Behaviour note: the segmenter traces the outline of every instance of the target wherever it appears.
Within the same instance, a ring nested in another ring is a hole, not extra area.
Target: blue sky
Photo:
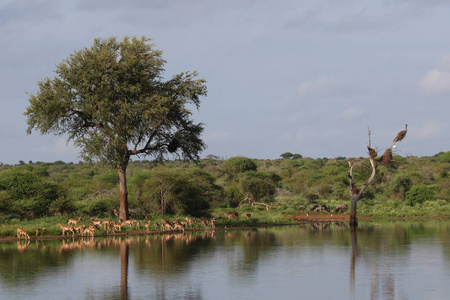
[[[55,66],[75,51],[92,45],[95,37],[148,36],[166,59],[166,79],[177,73],[196,70],[207,82],[208,94],[195,114],[195,121],[205,123],[204,140],[208,147],[202,155],[214,154],[226,159],[237,155],[265,159],[275,159],[285,152],[298,153],[306,157],[366,156],[367,128],[372,129],[372,145],[381,151],[390,146],[395,135],[408,124],[408,137],[398,145],[399,155],[428,156],[450,149],[449,121],[450,105],[450,2],[442,0],[345,1],[327,0],[246,0],[156,0],[152,1],[90,0],[55,1],[1,0],[0,5],[0,136],[0,162],[13,164],[19,161],[78,161],[78,150],[67,144],[64,136],[41,135],[37,132],[26,135],[26,120],[23,113],[28,105],[28,93],[36,93],[38,81],[47,77],[53,78]]]

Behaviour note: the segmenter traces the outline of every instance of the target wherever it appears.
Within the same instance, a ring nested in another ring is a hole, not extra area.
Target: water
[[[45,240],[28,243],[0,243],[0,299],[434,299],[450,299],[450,220],[424,220],[412,222],[361,222],[357,232],[353,232],[343,223],[320,223],[297,226],[283,226],[249,230],[205,232],[158,236],[148,236],[59,240]]]

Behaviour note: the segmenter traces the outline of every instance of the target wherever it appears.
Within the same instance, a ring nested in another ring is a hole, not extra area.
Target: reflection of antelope
[[[41,228],[36,228],[36,232],[35,234],[37,237],[39,233],[42,237],[43,232],[46,228],[47,227],[43,227]]]
[[[64,226],[59,223],[58,225],[61,227],[62,231],[62,235],[64,236],[66,231],[68,232],[72,232],[73,237],[74,235],[74,231],[72,226]]]
[[[30,237],[26,231],[24,230],[22,229],[24,228],[17,228],[17,236],[19,240],[22,236],[26,238],[24,239],[28,239],[26,240],[30,239]]]
[[[78,222],[80,222],[82,218],[81,219],[81,215],[78,219],[72,218],[68,220],[68,225],[74,224],[72,225],[76,226]]]
[[[27,239],[26,241],[17,241],[17,249],[20,253],[21,252],[25,251],[30,243],[30,240]]]

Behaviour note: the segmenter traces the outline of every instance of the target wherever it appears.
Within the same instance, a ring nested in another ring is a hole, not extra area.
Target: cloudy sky
[[[58,160],[78,162],[78,151],[66,143],[65,137],[48,135],[42,137],[37,131],[27,136],[24,112],[28,104],[28,93],[36,93],[38,80],[55,77],[55,66],[75,51],[91,46],[95,37],[148,36],[166,59],[166,79],[177,73],[197,70],[200,78],[207,80],[208,93],[195,117],[195,121],[205,123],[206,127],[203,137],[208,147],[203,156],[212,154],[225,158],[239,155],[254,158],[276,159],[284,152],[298,153],[306,157],[366,156],[367,128],[372,129],[372,145],[381,151],[390,146],[395,135],[408,124],[408,137],[398,145],[400,155],[427,156],[450,150],[450,2],[443,0],[259,0],[76,0],[70,1],[48,0],[0,0],[0,162],[15,164],[20,160],[52,162]]]

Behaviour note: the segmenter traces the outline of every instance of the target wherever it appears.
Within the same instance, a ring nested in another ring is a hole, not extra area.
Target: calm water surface
[[[435,299],[450,299],[450,220],[426,220],[412,222],[361,222],[357,231],[353,232],[343,223],[326,224],[322,223],[248,230],[205,232],[180,235],[144,236],[121,238],[100,238],[57,241],[44,240],[30,243],[0,243],[0,299]]]

